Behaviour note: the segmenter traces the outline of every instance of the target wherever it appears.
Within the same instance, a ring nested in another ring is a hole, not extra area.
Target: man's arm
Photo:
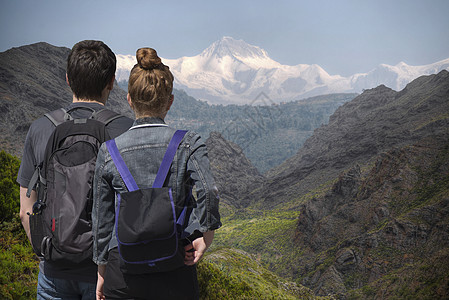
[[[31,239],[29,221],[29,217],[28,213],[32,214],[32,209],[35,202],[37,198],[37,193],[33,190],[31,193],[30,197],[27,197],[26,192],[27,194],[27,188],[20,186],[20,213],[19,213],[22,225],[23,225],[25,231],[30,242],[31,244]]]

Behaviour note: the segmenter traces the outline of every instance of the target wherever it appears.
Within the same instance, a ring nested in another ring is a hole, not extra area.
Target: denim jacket
[[[214,230],[221,226],[218,208],[218,192],[210,168],[206,146],[198,134],[188,131],[179,146],[167,177],[166,184],[172,188],[172,192],[175,202],[182,203],[188,195],[191,186],[195,185],[196,199],[191,198],[189,208],[189,227],[192,232],[195,228],[202,232]],[[136,120],[132,128],[115,139],[117,146],[122,157],[140,189],[151,187],[155,178],[168,144],[176,130],[167,126],[161,118],[142,118]],[[92,213],[93,235],[94,242],[93,255],[94,262],[98,264],[106,264],[109,250],[116,247],[115,226],[116,193],[128,192],[126,187],[117,170],[104,143],[100,148],[97,160],[93,186],[93,194],[94,200]]]

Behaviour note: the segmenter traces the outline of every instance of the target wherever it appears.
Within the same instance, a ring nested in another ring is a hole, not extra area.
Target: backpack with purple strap
[[[183,266],[185,254],[183,240],[188,234],[184,232],[187,220],[186,216],[191,194],[184,201],[184,206],[180,214],[176,213],[176,201],[173,197],[171,188],[163,186],[178,147],[187,131],[177,130],[173,136],[166,151],[152,187],[144,189],[139,188],[119,152],[114,139],[106,142],[107,148],[117,169],[129,192],[117,193],[117,206],[115,220],[115,229],[118,246],[121,270],[125,273],[132,274],[140,274],[170,271]]]

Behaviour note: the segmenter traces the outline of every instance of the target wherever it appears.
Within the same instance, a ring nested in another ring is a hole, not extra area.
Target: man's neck
[[[97,104],[105,105],[104,103],[96,100],[83,99],[79,99],[74,96],[73,97],[73,101],[71,102],[76,103],[99,103]]]

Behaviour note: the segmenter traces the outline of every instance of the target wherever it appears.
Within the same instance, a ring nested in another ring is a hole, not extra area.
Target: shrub
[[[0,259],[0,299],[36,299],[36,290],[39,261],[32,251],[31,246],[21,225],[18,213],[20,207],[19,186],[16,182],[16,178],[20,164],[20,161],[15,157],[1,150],[0,155]]]
[[[16,178],[20,164],[20,160],[2,150],[0,153],[0,216],[0,222],[7,221],[11,221],[18,213],[20,205],[19,198],[19,186],[16,181]]]

